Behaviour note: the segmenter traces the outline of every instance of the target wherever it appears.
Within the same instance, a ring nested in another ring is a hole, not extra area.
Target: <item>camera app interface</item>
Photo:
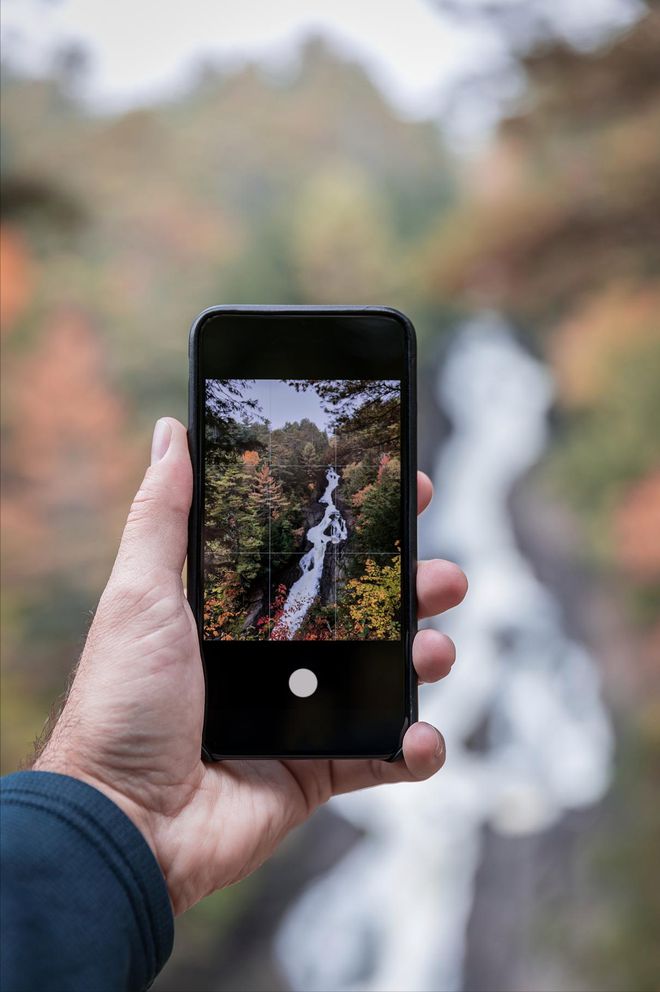
[[[204,446],[204,639],[209,640],[367,640],[396,641],[400,639],[401,577],[400,382],[392,380],[206,379]]]

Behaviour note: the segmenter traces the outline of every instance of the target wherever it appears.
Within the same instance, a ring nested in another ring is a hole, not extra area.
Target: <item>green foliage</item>
[[[401,575],[400,558],[398,554],[389,559],[366,558],[363,575],[358,579],[352,579],[347,583],[348,595],[346,604],[341,612],[350,618],[352,636],[361,639],[369,639],[394,640],[400,637]]]
[[[310,381],[290,380],[290,384],[298,390],[312,389],[317,393],[326,413],[330,414],[335,437],[337,462],[344,465],[357,456],[362,458],[375,452],[398,453],[400,441],[400,386],[398,382],[383,380],[332,380]]]
[[[282,476],[295,491],[301,495],[309,485],[318,480],[313,470],[327,465],[332,459],[332,455],[327,434],[308,418],[304,418],[298,422],[285,424],[283,428],[272,430],[270,437],[270,462],[282,470]]]
[[[267,547],[267,517],[264,521],[264,504],[259,502],[256,494],[263,492],[266,485],[258,473],[257,466],[237,456],[236,460],[220,469],[210,467],[207,473],[205,491],[207,540],[212,543],[217,554],[227,553],[235,556],[239,554],[252,554],[264,551]]]
[[[353,502],[360,507],[360,515],[356,527],[358,547],[366,553],[376,553],[392,552],[401,538],[400,477],[400,464],[398,459],[383,455],[374,480],[356,495]]]
[[[570,417],[548,464],[548,470],[557,490],[570,497],[584,515],[596,547],[602,552],[607,552],[609,535],[608,518],[628,484],[650,472],[658,462],[658,426],[660,418],[660,337],[621,357],[604,393],[592,407]]]

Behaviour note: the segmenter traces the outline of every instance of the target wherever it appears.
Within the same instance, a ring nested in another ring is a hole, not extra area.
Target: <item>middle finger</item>
[[[459,604],[463,599],[467,590],[467,580],[461,569],[454,563],[441,559],[419,562],[417,573],[417,585],[418,615],[420,619],[438,614]]]
[[[420,683],[433,683],[445,677],[450,671],[456,657],[456,651],[453,641],[445,634],[430,628],[419,631],[416,635],[413,644],[413,663],[419,679]]]

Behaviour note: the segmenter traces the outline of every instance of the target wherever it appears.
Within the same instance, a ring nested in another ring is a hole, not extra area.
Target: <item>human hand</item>
[[[285,835],[332,796],[378,784],[427,779],[444,763],[444,742],[439,732],[422,721],[409,727],[403,742],[403,758],[393,763],[376,760],[231,760],[211,765],[200,760],[204,705],[204,680],[196,625],[184,593],[181,575],[187,547],[187,522],[192,490],[192,474],[185,429],[178,421],[165,417],[155,425],[151,464],[131,508],[112,573],[100,601],[65,706],[51,736],[34,767],[78,777],[108,795],[139,827],[163,870],[175,913],[183,912],[201,898],[248,875],[272,853]],[[460,603],[466,591],[466,578],[456,565],[440,560],[420,563],[416,577],[420,617],[434,615]],[[412,657],[421,682],[434,682],[448,673],[456,655],[451,640],[436,630],[423,630],[416,635]],[[432,490],[429,478],[418,474],[418,512],[430,502]]]

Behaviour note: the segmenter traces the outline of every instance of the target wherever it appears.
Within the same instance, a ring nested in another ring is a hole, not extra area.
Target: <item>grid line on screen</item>
[[[308,467],[318,470],[325,469],[332,466],[336,470],[344,470],[350,467],[352,463],[348,462],[342,464],[338,464],[335,458],[330,463],[326,462],[318,464],[313,464]],[[282,462],[269,458],[268,464],[278,468],[296,468],[300,466],[300,461],[296,462]],[[386,453],[384,449],[380,449],[379,454],[381,455]]]
[[[401,557],[401,551],[372,551],[368,550],[357,552],[340,551],[333,551],[333,558],[349,557],[368,558],[382,557],[394,559]],[[229,558],[232,554],[239,557],[273,558],[281,556],[282,552],[258,551],[247,551],[231,552],[228,550],[219,552],[214,556],[220,560],[224,557]],[[295,552],[286,552],[287,557],[292,559],[301,558],[308,552],[306,551]]]
[[[334,639],[337,640],[337,612],[338,608],[337,603],[337,551],[336,546],[333,549],[334,565],[333,573],[334,581]]]
[[[268,562],[268,638],[270,641],[272,632],[271,626],[272,614],[272,570],[271,566],[272,556],[272,509],[271,488],[269,485],[268,526],[268,537],[269,541]],[[269,423],[272,422],[272,386],[269,379],[268,392],[268,417]],[[272,429],[268,431],[269,444],[269,460],[268,464],[269,472],[272,462]]]

